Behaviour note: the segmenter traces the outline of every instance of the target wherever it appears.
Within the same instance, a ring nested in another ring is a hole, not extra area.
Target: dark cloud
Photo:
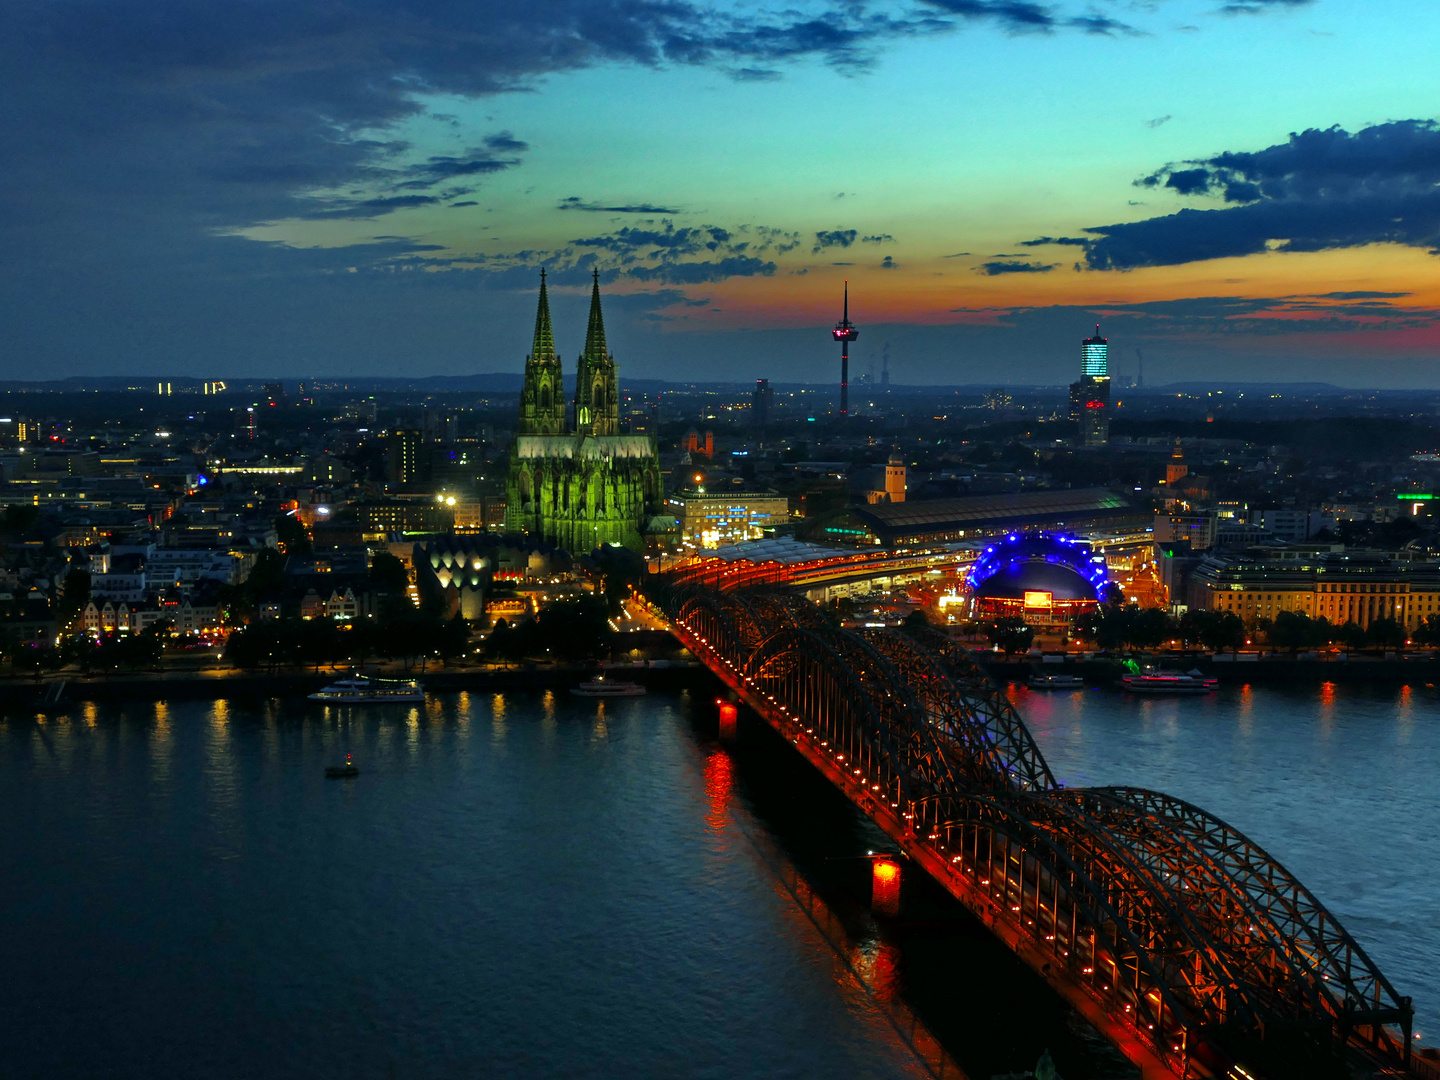
[[[883,234],[868,235],[860,238],[861,242],[874,244],[891,243],[896,239],[889,233]]]
[[[1308,252],[1386,242],[1440,250],[1440,125],[1428,120],[1407,120],[1366,127],[1352,134],[1339,127],[1293,133],[1287,141],[1255,152],[1226,152],[1207,159],[1168,166],[1135,182],[1142,187],[1171,189],[1184,196],[1208,196],[1230,205],[1212,209],[1189,209],[1141,221],[1088,228],[1096,238],[1085,254],[1091,269],[1127,269],[1252,254],[1268,250]]]
[[[584,202],[578,197],[573,196],[562,199],[557,208],[564,210],[580,210],[590,212],[646,214],[659,215],[677,215],[684,212],[678,209],[643,203],[637,204],[603,205]]]
[[[777,270],[774,262],[758,257],[762,253],[791,250],[798,241],[798,234],[760,225],[747,224],[730,228],[714,225],[677,228],[667,220],[655,228],[622,228],[608,234],[571,240],[572,249],[588,249],[587,254],[575,258],[569,251],[557,254],[563,266],[598,266],[603,271],[640,281],[682,285],[710,283],[738,276],[769,276]]]
[[[1223,15],[1249,15],[1262,14],[1277,10],[1298,8],[1309,5],[1314,0],[1237,0],[1222,4],[1217,10]]]
[[[887,255],[884,258],[879,268],[885,270],[889,270],[897,268],[898,264],[894,262],[893,257]]]
[[[1062,23],[1067,27],[1077,29],[1092,35],[1111,36],[1118,34],[1129,36],[1142,36],[1142,32],[1128,24],[1093,11],[1087,14],[1068,18]]]
[[[1317,298],[1328,299],[1353,300],[1396,299],[1414,295],[1409,292],[1388,292],[1361,290],[1357,291],[1345,291],[1316,294]]]
[[[925,0],[931,5],[951,15],[971,20],[991,21],[1012,32],[1052,32],[1059,29],[1076,29],[1089,34],[1111,35],[1117,33],[1134,34],[1134,28],[1093,9],[1081,15],[1067,15],[1057,11],[1053,6],[1021,0]]]
[[[517,153],[529,150],[528,144],[513,137],[512,133],[508,131],[503,131],[484,138],[484,144],[489,150],[499,153]]]
[[[988,261],[977,268],[977,272],[990,276],[996,276],[1013,273],[1042,273],[1052,271],[1057,264],[1047,264],[999,261]]]
[[[1050,237],[1046,236],[1019,242],[1021,246],[1040,246],[1051,245],[1074,246],[1087,246],[1094,242],[1093,239],[1070,237]]]
[[[1012,30],[1052,30],[1059,24],[1050,6],[1019,0],[927,0],[934,6],[950,14],[972,19],[985,19],[992,20]]]
[[[714,252],[724,248],[731,250],[748,246],[745,242],[734,243],[732,231],[716,226],[687,227],[677,229],[668,220],[660,229],[623,228],[611,234],[571,241],[576,247],[597,248],[617,252],[637,252],[649,249],[651,258],[672,259],[705,251]]]
[[[478,202],[473,200],[469,200],[465,201],[460,201],[449,204],[449,208],[458,208],[478,205]]]
[[[834,229],[836,230],[820,231],[815,233],[815,242],[811,253],[818,253],[828,248],[835,247],[847,248],[853,244],[859,234],[857,230],[853,229],[846,230]]]
[[[404,195],[342,201],[326,209],[310,211],[302,216],[316,219],[339,218],[369,219],[405,209],[410,209],[440,202],[439,197],[427,195]]]
[[[769,276],[774,274],[777,268],[775,263],[745,256],[734,256],[713,261],[667,263],[653,268],[635,267],[625,271],[626,275],[636,280],[647,282],[658,282],[675,285],[691,285],[715,282],[734,277]]]
[[[1168,122],[1173,118],[1169,113],[1165,115],[1146,121],[1146,126],[1150,128],[1157,128]]]
[[[732,79],[743,82],[762,82],[777,81],[783,78],[782,73],[775,69],[752,68],[747,67],[730,70],[729,74]]]

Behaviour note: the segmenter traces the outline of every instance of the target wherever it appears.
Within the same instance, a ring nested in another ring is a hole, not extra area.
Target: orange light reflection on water
[[[852,953],[850,959],[860,979],[877,999],[887,1003],[895,1000],[899,992],[900,976],[900,950],[896,945],[880,939],[874,939],[857,946]]]
[[[717,750],[705,760],[703,772],[710,809],[707,818],[707,826],[717,832],[725,828],[728,820],[728,806],[733,787],[733,763],[725,752]]]

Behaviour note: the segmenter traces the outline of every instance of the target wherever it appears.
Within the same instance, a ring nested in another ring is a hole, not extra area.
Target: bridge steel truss
[[[1247,837],[1196,806],[1157,792],[1129,787],[1066,789],[1056,780],[1017,712],[965,649],[937,630],[841,629],[830,624],[814,604],[781,589],[719,591],[691,581],[658,585],[648,590],[683,641],[745,701],[794,744],[926,869],[1142,1067],[1188,1077],[1230,1073],[1244,1052],[1277,1031],[1297,1035],[1312,1045],[1350,1052],[1385,1070],[1408,1068],[1413,1010],[1327,909],[1277,861]]]

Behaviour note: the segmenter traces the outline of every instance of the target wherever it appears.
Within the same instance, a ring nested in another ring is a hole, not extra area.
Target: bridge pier
[[[891,916],[898,916],[900,907],[901,867],[897,861],[883,856],[873,859],[872,868],[872,909],[880,913]]]
[[[722,741],[733,741],[736,735],[738,720],[738,710],[735,703],[717,698],[719,729],[719,736]]]

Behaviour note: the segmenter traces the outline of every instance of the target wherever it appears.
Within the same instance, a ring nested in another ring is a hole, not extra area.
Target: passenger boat
[[[1120,682],[1122,688],[1134,693],[1161,694],[1202,694],[1214,691],[1219,682],[1216,678],[1205,676],[1198,671],[1187,673],[1161,671],[1160,670],[1122,676]]]
[[[354,765],[351,759],[351,755],[347,753],[345,765],[335,766],[327,766],[325,772],[326,778],[351,778],[359,775],[358,767]]]
[[[632,682],[609,680],[603,673],[595,676],[592,680],[571,688],[570,693],[575,696],[591,698],[615,698],[644,696],[646,692],[645,687]]]
[[[352,676],[337,681],[308,696],[310,700],[334,704],[399,703],[419,703],[425,700],[424,691],[416,680],[389,680],[373,679],[363,676]]]
[[[1086,681],[1080,676],[1064,674],[1036,674],[1030,676],[1027,681],[1027,686],[1032,689],[1046,690],[1051,689],[1083,689]]]

